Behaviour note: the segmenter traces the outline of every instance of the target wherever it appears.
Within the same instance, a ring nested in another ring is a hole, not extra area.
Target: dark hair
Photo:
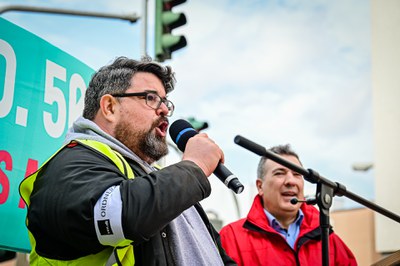
[[[297,153],[293,151],[289,143],[285,145],[278,145],[270,148],[269,151],[273,152],[279,155],[287,155],[294,156],[301,162]],[[265,166],[266,160],[267,162],[268,158],[264,156],[262,156],[259,162],[257,170],[257,178],[263,180],[267,170]]]
[[[164,66],[152,60],[151,57],[146,56],[139,61],[125,57],[118,57],[110,64],[102,67],[93,75],[85,94],[85,104],[83,112],[83,117],[93,120],[100,106],[100,100],[102,96],[106,94],[121,93],[125,92],[130,86],[133,75],[139,72],[145,72],[154,74],[160,79],[164,86],[166,93],[167,94],[173,90],[176,82],[174,75],[170,66]]]

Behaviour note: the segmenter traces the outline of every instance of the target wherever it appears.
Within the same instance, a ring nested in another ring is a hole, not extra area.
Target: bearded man
[[[174,74],[169,66],[163,66],[146,57],[140,61],[119,57],[110,64],[99,69],[93,76],[86,91],[83,115],[75,121],[67,134],[64,146],[55,154],[35,173],[22,182],[20,192],[28,207],[27,222],[32,248],[30,259],[31,265],[205,265],[223,265],[234,264],[221,247],[218,233],[214,230],[198,202],[210,195],[211,189],[208,179],[219,162],[223,162],[223,152],[205,133],[196,135],[188,141],[181,161],[161,169],[154,168],[153,164],[168,153],[166,137],[170,117],[174,110],[174,105],[166,96],[174,89],[175,81]]]

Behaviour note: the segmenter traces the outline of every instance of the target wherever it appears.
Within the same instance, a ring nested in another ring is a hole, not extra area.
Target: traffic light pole
[[[54,8],[40,7],[29,6],[19,5],[9,5],[0,7],[0,14],[10,11],[36,12],[43,13],[64,14],[66,15],[85,16],[93,17],[108,18],[127,20],[132,23],[136,22],[140,17],[135,14],[136,13],[125,15],[108,13],[96,12],[82,11],[63,9]]]
[[[62,9],[55,8],[39,7],[20,5],[8,5],[0,7],[0,14],[10,11],[33,12],[42,13],[59,14],[79,16],[118,19],[126,20],[132,23],[134,23],[141,18],[134,13],[125,15],[119,14],[106,13],[74,10]],[[146,46],[147,48],[147,0],[143,0],[143,16],[144,22],[142,26],[142,56],[147,54]]]
[[[142,0],[142,40],[141,46],[142,56],[147,56],[147,18],[148,10],[148,0]]]

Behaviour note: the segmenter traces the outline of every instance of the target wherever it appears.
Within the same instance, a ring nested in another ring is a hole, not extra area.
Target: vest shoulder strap
[[[134,179],[134,174],[130,166],[126,160],[120,153],[116,151],[111,149],[111,147],[101,142],[93,140],[81,139],[78,139],[74,140],[84,145],[90,147],[95,150],[96,150],[111,159],[121,172],[122,173],[130,179]]]

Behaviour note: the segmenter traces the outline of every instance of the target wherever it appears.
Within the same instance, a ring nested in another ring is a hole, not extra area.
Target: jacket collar
[[[276,232],[271,226],[265,214],[261,196],[256,195],[252,205],[246,219],[246,223],[250,223],[259,228],[265,231],[270,232]],[[313,206],[308,205],[303,202],[301,209],[304,215],[303,221],[301,225],[301,236],[319,227],[319,213],[317,209]]]

